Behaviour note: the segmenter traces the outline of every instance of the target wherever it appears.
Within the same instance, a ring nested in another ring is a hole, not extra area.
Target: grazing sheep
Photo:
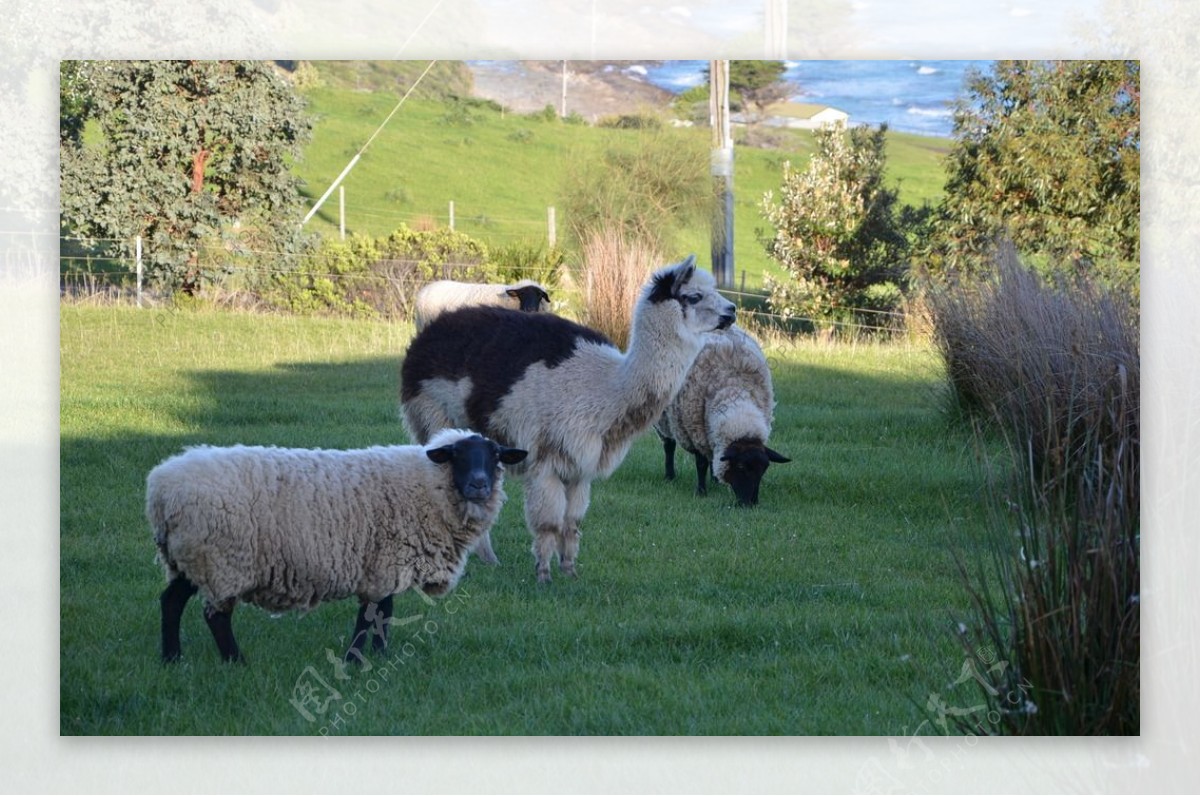
[[[511,285],[468,283],[446,280],[442,280],[425,284],[418,292],[415,299],[414,322],[418,332],[440,314],[459,307],[492,305],[507,307],[525,312],[536,312],[548,310],[550,298],[546,290],[539,284],[530,280],[521,280]]]
[[[761,480],[770,463],[786,463],[791,460],[766,446],[772,423],[774,402],[771,374],[765,356],[756,341],[739,327],[731,327],[725,331],[709,334],[682,387],[654,427],[664,444],[666,479],[675,478],[674,457],[676,442],[694,455],[698,479],[696,494],[707,494],[707,476],[710,462],[714,478],[731,486],[740,506],[757,505]]]
[[[348,657],[361,657],[361,648],[375,621],[375,648],[383,648],[393,595],[414,586],[432,594],[444,594],[455,587],[471,549],[494,522],[504,501],[502,465],[519,463],[527,452],[496,444],[472,432],[446,428],[432,437],[428,446],[392,446],[343,451],[254,447],[194,447],[157,465],[147,477],[147,513],[168,583],[161,596],[163,661],[176,661],[180,655],[179,620],[190,597],[199,591],[204,600],[204,615],[224,660],[243,660],[230,625],[232,612],[239,599],[275,613],[292,609],[308,610],[325,601],[356,595],[361,603]]]
[[[530,456],[517,472],[525,482],[525,519],[531,533],[538,581],[549,581],[552,558],[558,554],[563,574],[574,576],[579,543],[579,524],[588,506],[592,479],[609,476],[624,458],[635,437],[649,430],[680,386],[703,342],[703,333],[732,324],[736,308],[716,291],[712,275],[696,269],[693,255],[652,274],[634,308],[630,345],[624,354],[600,333],[556,316],[480,307],[443,315],[414,339],[403,362],[401,399],[405,424],[415,440],[427,439],[436,427],[458,425],[473,428],[499,441],[528,450]]]

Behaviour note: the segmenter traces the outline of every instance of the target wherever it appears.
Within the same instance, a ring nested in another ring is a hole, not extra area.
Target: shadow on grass
[[[926,642],[916,616],[945,600],[946,584],[927,572],[931,539],[942,540],[944,518],[924,519],[922,549],[912,551],[912,532],[888,492],[908,500],[935,493],[913,512],[945,512],[936,492],[950,491],[955,502],[972,486],[956,462],[935,471],[914,464],[945,453],[946,423],[921,395],[929,380],[786,362],[775,370],[780,405],[772,441],[794,461],[769,471],[763,512],[733,513],[722,498],[695,499],[693,476],[663,485],[661,450],[651,432],[609,482],[596,486],[581,579],[536,591],[519,507],[505,507],[497,547],[505,566],[477,571],[467,583],[489,644],[520,644],[536,625],[550,650],[577,646],[572,658],[538,657],[512,677],[569,677],[571,662],[603,656],[649,677],[669,646],[685,670],[701,657],[724,677],[737,678],[738,659],[753,649],[757,638],[734,632],[725,612],[756,614],[765,603],[774,607],[770,628],[803,627],[804,614],[821,611],[813,626],[864,648],[902,644],[902,653]],[[185,652],[193,669],[170,672],[158,665],[158,595],[163,585],[143,511],[145,474],[161,460],[195,444],[347,448],[408,442],[398,412],[400,358],[390,356],[341,362],[284,363],[258,370],[196,370],[186,374],[178,395],[155,394],[137,384],[129,385],[128,401],[147,406],[146,433],[88,433],[67,423],[60,442],[61,525],[60,730],[65,734],[315,732],[289,707],[286,694],[308,663],[327,671],[322,651],[353,625],[351,604],[323,606],[303,623],[239,616],[238,628],[254,671],[230,676],[220,666],[197,607],[185,614]],[[865,521],[833,538],[820,524],[832,514],[859,519],[872,492],[885,492],[870,523],[883,523],[886,547],[858,552],[879,529]],[[502,677],[470,657],[468,642],[448,634],[439,655],[475,677]],[[804,640],[778,631],[783,658],[798,672],[808,660]],[[557,716],[537,714],[511,732],[555,734],[569,729]],[[896,732],[912,717],[894,712],[880,724],[845,723],[846,733]],[[945,679],[941,670],[888,684],[887,689],[905,693]],[[463,715],[502,716],[504,707],[470,693]],[[210,694],[218,708],[198,707],[195,718],[177,726],[162,717],[193,711],[196,692]],[[462,732],[433,716],[414,720],[407,732]],[[607,630],[594,643],[564,636],[571,623]],[[639,725],[636,717],[611,731],[681,732],[676,724]],[[644,621],[648,606],[659,606],[653,626],[626,638],[622,623]],[[911,606],[892,609],[893,596],[925,578]],[[354,726],[364,732],[389,732],[386,715]],[[881,586],[871,560],[902,570]],[[271,706],[244,716],[235,706],[242,698]],[[882,481],[874,456],[900,461]],[[859,626],[864,605],[880,613],[871,629]],[[816,661],[823,677],[838,677],[833,658]],[[842,720],[832,714],[816,726],[842,728]],[[747,732],[781,726],[769,716]],[[388,685],[398,702],[409,686]],[[780,702],[764,693],[760,711]],[[801,599],[820,585],[822,600]],[[558,619],[542,626],[549,605]],[[226,688],[231,695],[217,699],[209,692]],[[700,550],[677,557],[684,544]],[[519,506],[521,487],[508,489]],[[610,698],[622,699],[616,680]]]

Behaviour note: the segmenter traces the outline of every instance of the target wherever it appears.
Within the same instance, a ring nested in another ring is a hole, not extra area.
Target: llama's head
[[[682,261],[660,269],[654,273],[647,288],[646,299],[650,304],[675,308],[682,320],[682,327],[696,335],[729,327],[735,320],[735,305],[717,292],[714,278],[707,272],[696,269],[695,255],[690,255]]]

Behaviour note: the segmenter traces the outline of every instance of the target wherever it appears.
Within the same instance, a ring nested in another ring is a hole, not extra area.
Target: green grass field
[[[548,206],[560,205],[563,179],[571,159],[592,157],[617,138],[639,135],[637,131],[566,124],[531,116],[477,109],[464,113],[430,100],[409,100],[376,138],[344,181],[347,231],[378,237],[389,234],[401,224],[427,220],[444,227],[449,222],[449,202],[455,203],[455,228],[494,246],[517,242],[546,243]],[[296,171],[306,184],[305,194],[315,202],[328,188],[397,104],[398,96],[389,92],[359,92],[337,89],[315,89],[306,94],[314,121],[314,137]],[[802,168],[813,151],[812,133],[803,131],[779,132],[788,145],[782,149],[738,147],[735,157],[735,260],[739,284],[744,272],[746,290],[759,290],[764,273],[783,274],[759,241],[757,231],[768,229],[759,209],[763,194],[780,186],[784,160]],[[943,139],[888,133],[888,183],[900,190],[900,201],[917,206],[940,199],[944,179],[942,160],[950,142]],[[338,235],[339,207],[336,191],[312,219],[309,226],[325,235]],[[709,230],[697,228],[686,232],[680,245],[709,262]],[[708,129],[678,129],[669,133],[708,141]],[[560,243],[567,227],[560,212],[557,221]]]
[[[143,512],[145,474],[162,459],[193,443],[347,447],[406,442],[397,411],[398,368],[412,329],[380,322],[68,305],[61,307],[61,568],[60,731],[66,734],[904,734],[920,729],[931,692],[953,704],[973,698],[968,684],[948,689],[962,669],[963,654],[949,629],[968,606],[953,564],[952,549],[976,549],[985,534],[981,488],[968,436],[951,425],[939,408],[940,366],[932,350],[920,343],[770,346],[778,406],[772,446],[794,459],[768,472],[760,508],[737,509],[723,486],[697,499],[691,463],[681,459],[679,480],[663,482],[661,447],[652,434],[639,440],[611,480],[596,483],[584,528],[579,579],[536,584],[516,479],[493,537],[502,565],[490,568],[473,560],[458,591],[431,607],[412,594],[398,598],[390,653],[373,656],[370,670],[340,672],[326,655],[343,652],[357,607],[353,599],[274,619],[256,607],[240,607],[233,620],[249,665],[221,665],[196,599],[183,616],[183,663],[168,668],[159,663],[159,594],[164,584]]]

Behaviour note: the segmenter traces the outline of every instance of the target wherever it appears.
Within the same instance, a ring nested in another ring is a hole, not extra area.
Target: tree
[[[60,61],[60,140],[77,146],[81,143],[83,131],[88,117],[93,112],[87,66],[85,61]]]
[[[289,159],[298,158],[311,130],[302,101],[265,61],[93,61],[74,64],[63,72],[71,76],[69,89],[82,95],[65,108],[61,125],[61,202],[64,227],[80,236],[110,241],[111,254],[129,257],[136,237],[142,236],[150,277],[190,294],[218,279],[240,257],[262,258],[297,252],[305,245],[300,226],[302,207],[296,178],[289,171]],[[80,136],[80,115],[96,130]]]
[[[731,99],[739,109],[745,111],[753,108],[755,120],[765,117],[768,106],[788,98],[790,90],[782,78],[786,70],[786,64],[780,61],[732,60],[730,64],[729,76]]]
[[[781,61],[731,60],[729,70],[730,104],[732,110],[746,112],[751,121],[756,121],[764,117],[769,106],[787,98],[791,90],[789,86],[782,78],[787,66]],[[677,112],[683,117],[708,123],[708,101],[711,83],[710,69],[706,66],[704,70],[705,83],[681,93],[674,103]]]
[[[901,296],[900,287],[908,246],[896,205],[898,192],[883,187],[886,125],[850,129],[841,124],[822,127],[815,134],[817,148],[806,171],[796,171],[785,161],[779,201],[771,191],[763,198],[762,213],[775,229],[774,236],[764,241],[769,254],[789,272],[786,280],[766,278],[771,308],[785,317],[806,317],[819,325],[853,321],[871,326],[881,325],[876,312],[894,310]]]
[[[931,252],[934,264],[968,271],[980,267],[996,238],[1006,237],[1034,261],[1095,266],[1111,278],[1121,272],[1136,285],[1139,250],[1140,164],[1140,69],[1137,61],[998,61],[989,74],[973,72],[956,112],[953,148],[949,156],[945,199],[936,217]]]

